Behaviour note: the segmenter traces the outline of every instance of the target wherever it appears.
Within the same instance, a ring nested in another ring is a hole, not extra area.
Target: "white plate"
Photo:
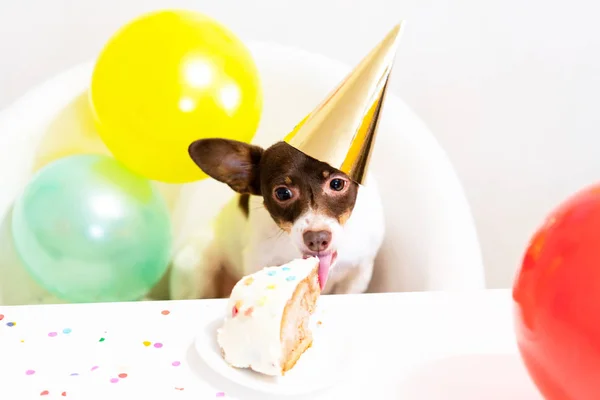
[[[261,374],[248,369],[240,369],[229,366],[222,357],[220,349],[217,343],[217,329],[222,325],[222,319],[210,321],[205,328],[196,338],[195,347],[199,355],[210,368],[230,380],[238,384],[257,391],[280,395],[300,395],[328,388],[334,385],[345,376],[352,363],[355,354],[353,348],[350,335],[340,335],[340,331],[333,326],[333,322],[324,321],[318,326],[317,321],[321,321],[318,310],[311,320],[311,327],[314,337],[313,344],[300,358],[293,369],[289,371],[282,377],[273,377]]]

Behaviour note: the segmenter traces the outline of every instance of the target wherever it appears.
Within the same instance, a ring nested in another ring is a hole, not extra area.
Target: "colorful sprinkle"
[[[170,311],[168,310],[165,310],[161,311],[161,314],[164,315],[169,315],[170,313]]]
[[[293,281],[297,278],[295,276],[291,275],[287,277],[286,276],[286,281]]]
[[[79,374],[77,373],[71,373],[70,376],[79,376]]]
[[[163,346],[163,344],[159,343],[155,343],[154,346],[156,348],[162,348]]]
[[[263,306],[266,302],[268,297],[264,296],[262,297],[258,300],[258,304],[259,306]]]
[[[110,381],[112,383],[116,383],[120,380],[117,378],[111,378]]]
[[[175,387],[175,390],[183,391],[185,389],[183,388]]]
[[[0,321],[4,319],[4,315],[2,314],[0,314]]]
[[[232,317],[235,317],[238,313],[243,304],[241,300],[237,300],[232,310]]]
[[[91,371],[93,371],[99,368],[98,366],[93,366],[91,369]]]
[[[27,375],[32,375],[36,372],[33,370],[28,370],[24,373]]]
[[[244,280],[244,284],[247,286],[251,285],[254,281],[254,278],[250,276],[251,277],[249,277]]]
[[[121,373],[117,376],[122,379],[127,378],[128,375],[125,373]]]
[[[62,392],[61,395],[61,396],[66,397],[67,393],[66,392]]]
[[[66,334],[68,334],[72,332],[72,329],[68,328],[64,328],[66,329],[63,329],[63,333]]]
[[[151,345],[151,342],[147,341],[145,341],[144,340],[143,345],[147,347]]]
[[[276,272],[275,270],[271,270],[267,272],[267,275],[269,276],[273,276],[277,273]]]
[[[22,343],[24,343],[24,340],[22,339],[19,341]]]
[[[254,308],[253,307],[249,307],[244,313],[245,316],[251,316],[254,310]]]
[[[99,342],[104,342],[105,340],[104,336],[103,338],[102,336],[99,340]]]
[[[223,392],[217,392],[216,395],[217,398],[225,397],[225,393]]]
[[[40,395],[40,396],[44,396],[49,395],[49,391],[47,390],[45,390],[41,392]]]
[[[181,363],[178,361],[174,361],[173,363],[172,361],[172,366],[176,366],[174,367],[180,366]]]
[[[47,336],[51,337],[55,337],[57,336],[57,332],[51,332],[47,334],[49,335]]]
[[[267,286],[267,289],[271,290],[275,289],[276,285],[272,284],[271,284]]]
[[[9,327],[13,327],[16,326],[16,322],[8,322],[6,325]]]
[[[286,266],[282,268],[282,270],[288,272],[286,271],[290,271],[290,268]]]

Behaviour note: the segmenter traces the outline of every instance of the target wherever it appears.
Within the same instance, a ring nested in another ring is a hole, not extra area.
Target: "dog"
[[[228,297],[234,285],[243,277],[267,266],[279,266],[298,258],[316,256],[320,260],[319,275],[323,294],[354,294],[366,292],[371,280],[375,259],[385,234],[383,209],[375,178],[369,173],[364,186],[360,186],[343,173],[327,164],[310,157],[285,142],[279,142],[265,149],[254,145],[225,139],[202,139],[190,144],[189,151],[192,160],[210,177],[229,186],[237,194],[220,212],[215,221],[215,227],[210,236],[188,243],[174,258],[175,279],[171,284],[172,299],[199,299]]]

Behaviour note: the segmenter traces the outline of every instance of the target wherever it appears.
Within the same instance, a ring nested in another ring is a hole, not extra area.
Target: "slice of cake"
[[[223,326],[218,331],[217,339],[224,358],[233,367],[250,369],[267,375],[282,376],[293,367],[303,353],[311,346],[313,338],[308,326],[310,317],[315,310],[320,291],[318,274],[319,262],[317,257],[299,259],[279,267],[269,267],[243,278],[234,286],[228,304],[227,313]]]

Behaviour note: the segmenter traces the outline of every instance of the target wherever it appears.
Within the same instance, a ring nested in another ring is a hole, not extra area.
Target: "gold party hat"
[[[359,184],[363,184],[376,136],[379,117],[402,28],[402,23],[398,23],[385,37],[321,103],[283,140],[307,155],[342,171]]]

